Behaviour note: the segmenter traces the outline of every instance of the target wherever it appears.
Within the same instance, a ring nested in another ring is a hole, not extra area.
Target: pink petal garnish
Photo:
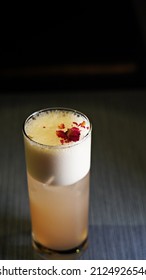
[[[60,142],[63,146],[64,143],[64,140],[62,139],[61,138]]]
[[[69,141],[74,141],[75,142],[79,140],[80,135],[80,131],[78,128],[74,127],[71,127],[73,128],[68,129],[67,133],[68,141],[71,142]]]
[[[56,135],[61,138],[66,139],[67,139],[67,136],[65,132],[61,130],[57,130],[59,131],[56,131]]]
[[[78,127],[71,127],[73,128],[69,128],[67,131],[59,130],[56,131],[56,135],[60,138],[63,138],[60,140],[61,144],[68,143],[72,141],[74,142],[79,141],[80,135],[80,131]]]

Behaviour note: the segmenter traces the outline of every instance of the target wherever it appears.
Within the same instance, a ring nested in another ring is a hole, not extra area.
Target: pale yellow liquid
[[[33,237],[35,241],[48,248],[54,250],[67,250],[72,249],[77,247],[85,241],[87,237],[88,233],[88,211],[89,189],[89,173],[82,179],[73,185],[67,186],[48,186],[39,182],[35,180],[28,174],[28,180],[30,203]]]

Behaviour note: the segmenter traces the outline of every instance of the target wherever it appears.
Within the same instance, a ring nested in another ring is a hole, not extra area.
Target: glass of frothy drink
[[[47,108],[34,113],[28,117],[24,123],[23,130],[27,172],[28,187],[30,206],[30,210],[32,226],[32,236],[33,246],[38,252],[47,254],[61,254],[80,253],[87,242],[88,234],[89,191],[90,156],[91,152],[91,125],[89,119],[82,113],[72,109],[60,108]]]

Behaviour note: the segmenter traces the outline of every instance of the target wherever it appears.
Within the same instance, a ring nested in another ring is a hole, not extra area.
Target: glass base
[[[34,240],[35,239],[32,239],[32,243],[33,247],[37,253],[38,253],[41,258],[42,259],[59,260],[72,260],[79,259],[85,250],[87,249],[88,245],[88,238],[85,238],[87,239],[83,241],[82,244],[81,244],[75,248],[69,250],[61,251],[54,250],[47,248]]]

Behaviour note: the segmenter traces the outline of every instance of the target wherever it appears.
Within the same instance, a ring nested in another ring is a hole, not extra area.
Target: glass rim
[[[26,138],[27,139],[32,143],[41,147],[43,147],[49,149],[64,149],[75,146],[80,144],[84,141],[90,136],[92,129],[92,125],[88,117],[83,113],[75,109],[63,107],[50,107],[42,109],[34,112],[27,117],[23,123],[23,127],[22,129],[23,133]],[[73,142],[69,144],[65,145],[49,145],[40,143],[34,140],[30,137],[27,134],[25,128],[26,124],[30,119],[39,114],[44,112],[55,111],[55,110],[62,111],[67,111],[75,113],[80,115],[81,116],[82,116],[88,121],[89,125],[89,129],[86,135],[80,140],[76,142]]]

